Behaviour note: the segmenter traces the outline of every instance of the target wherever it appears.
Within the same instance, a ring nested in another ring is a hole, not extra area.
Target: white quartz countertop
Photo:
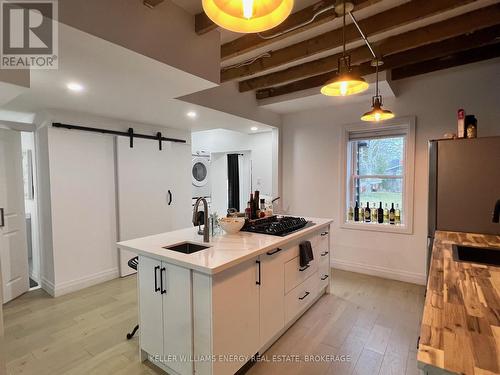
[[[303,237],[329,225],[332,221],[331,219],[315,218],[305,218],[315,224],[283,237],[245,232],[229,235],[224,233],[211,238],[209,243],[203,243],[203,237],[197,234],[198,227],[187,228],[117,243],[119,248],[131,251],[135,253],[164,261],[208,274],[214,274],[220,272],[244,261]],[[185,242],[189,242],[207,246],[210,248],[190,254],[186,254],[166,249],[163,247],[170,247]]]

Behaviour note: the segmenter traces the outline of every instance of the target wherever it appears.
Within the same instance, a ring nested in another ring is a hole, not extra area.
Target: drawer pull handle
[[[306,292],[304,296],[300,297],[299,296],[299,300],[304,300],[310,293],[311,292]]]
[[[265,254],[269,255],[273,255],[283,250],[280,248],[275,249],[277,250],[270,251]]]
[[[326,250],[325,252],[320,254],[321,256],[325,256],[329,254],[328,250],[327,252]]]
[[[326,280],[329,276],[327,275],[325,275],[322,277],[321,278],[322,281]]]
[[[164,267],[160,269],[160,290],[161,294],[166,294],[167,292],[168,291],[164,288],[163,281],[163,273],[165,272],[166,275],[166,268]]]
[[[324,232],[323,232],[319,235],[324,236],[325,236],[329,234],[330,233],[326,231]]]
[[[306,267],[300,268],[299,267],[299,271],[302,272],[309,268],[311,266],[309,265],[304,266]]]
[[[160,290],[160,288],[158,286],[157,271],[160,270],[160,266],[155,266],[154,270],[155,278],[155,292],[161,291]]]

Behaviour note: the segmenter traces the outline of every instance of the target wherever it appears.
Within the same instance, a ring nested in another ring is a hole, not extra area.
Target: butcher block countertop
[[[454,261],[452,255],[452,244],[500,248],[500,236],[445,232],[437,231],[435,237],[419,343],[418,356],[419,367],[431,374],[446,374],[485,375],[500,374],[500,268],[473,263],[459,262]]]

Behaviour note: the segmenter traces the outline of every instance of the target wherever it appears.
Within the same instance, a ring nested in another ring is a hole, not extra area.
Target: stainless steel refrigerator
[[[500,137],[485,137],[473,139],[443,140],[429,141],[429,191],[427,268],[428,270],[435,230],[490,234],[500,234],[500,225],[492,221],[492,215],[496,201],[500,198]]]

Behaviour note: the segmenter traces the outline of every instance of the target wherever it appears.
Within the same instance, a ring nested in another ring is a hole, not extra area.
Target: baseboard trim
[[[47,293],[53,297],[55,297],[55,289],[54,284],[50,281],[43,277],[41,277],[40,280],[41,284],[41,288],[47,292]]]
[[[119,277],[119,268],[114,268],[112,269],[106,270],[90,275],[81,278],[60,283],[56,283],[53,289],[54,294],[48,293],[56,297],[57,297],[73,292],[95,285],[104,282],[114,279]]]
[[[334,258],[331,264],[332,268],[348,271],[380,277],[388,279],[396,280],[421,285],[426,285],[426,276],[423,274],[415,273],[402,270],[397,270],[384,267],[343,260]]]

